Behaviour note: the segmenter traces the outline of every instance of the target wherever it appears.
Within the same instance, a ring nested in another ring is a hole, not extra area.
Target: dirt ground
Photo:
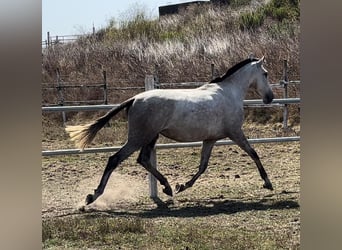
[[[110,153],[105,153],[49,157],[42,157],[42,219],[80,215],[86,213],[109,213],[115,216],[138,216],[144,218],[149,218],[156,223],[167,218],[188,220],[193,217],[206,223],[246,228],[253,230],[267,230],[280,231],[292,240],[288,249],[299,249],[300,215],[300,143],[295,142],[282,143],[256,144],[252,145],[258,153],[274,187],[273,192],[262,188],[263,182],[252,159],[237,146],[215,146],[211,156],[208,169],[198,180],[193,187],[171,198],[163,194],[158,183],[158,200],[149,199],[148,173],[141,166],[136,163],[137,153],[122,163],[113,173],[102,196],[82,211],[86,195],[93,192],[98,184]],[[169,181],[173,189],[177,183],[183,183],[189,180],[197,170],[200,156],[200,148],[158,149],[157,156],[158,168]],[[62,140],[44,139],[43,144],[43,150],[59,147],[72,147],[68,140]],[[264,135],[254,126],[245,126],[251,136],[259,137]],[[292,131],[290,135],[298,134],[299,129]]]
[[[288,196],[297,193],[299,199],[299,143],[292,142],[278,145],[258,145],[254,147],[264,152],[261,158],[275,188],[274,192],[261,189],[263,183],[253,162],[245,153],[235,146],[218,146],[214,149],[209,167],[192,188],[174,196],[174,200],[189,198],[193,195],[204,198],[206,193],[214,193],[221,197],[225,194],[229,197],[229,189],[235,187],[246,194],[241,193],[241,198],[246,199],[255,195],[276,195],[278,190],[281,195]],[[43,159],[42,170],[42,182],[43,186],[42,197],[42,207],[43,217],[71,213],[84,203],[85,196],[93,191],[97,186],[110,153],[98,153],[100,154],[52,157]],[[148,173],[134,161],[137,155],[133,155],[114,171],[107,185],[105,192],[90,208],[109,209],[121,207],[126,208],[132,206],[136,209],[138,201],[149,202],[145,199],[149,196]],[[160,150],[157,155],[159,170],[166,176],[173,187],[178,183],[183,183],[191,178],[192,174],[196,172],[199,159],[199,149],[177,149],[175,150]],[[162,192],[158,183],[159,196],[164,199],[169,199]],[[182,166],[183,160],[188,166]],[[170,163],[163,162],[170,158]],[[184,159],[187,157],[192,159]]]

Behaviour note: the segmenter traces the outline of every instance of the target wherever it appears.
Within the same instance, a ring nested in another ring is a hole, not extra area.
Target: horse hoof
[[[85,212],[85,206],[82,206],[77,209],[81,212]]]
[[[171,187],[165,187],[163,190],[164,193],[172,197],[173,195]]]
[[[95,200],[94,199],[92,194],[88,194],[86,198],[86,205],[92,204],[91,203]]]
[[[186,188],[184,184],[179,185],[181,184],[176,184],[175,191],[176,189],[176,193],[179,193],[185,190]]]
[[[272,191],[273,189],[273,187],[271,183],[265,183],[263,186],[263,187]]]

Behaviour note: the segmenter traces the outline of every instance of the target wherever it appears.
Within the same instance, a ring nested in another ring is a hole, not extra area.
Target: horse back
[[[235,121],[230,121],[234,116],[234,111],[227,110],[227,102],[222,94],[217,91],[202,89],[178,89],[176,90],[154,90],[142,93],[136,96],[133,104],[129,111],[129,129],[133,131],[137,130],[144,131],[149,134],[155,134],[160,133],[172,139],[179,141],[197,141],[204,140],[208,138],[215,139],[220,139],[226,137],[231,123]]]

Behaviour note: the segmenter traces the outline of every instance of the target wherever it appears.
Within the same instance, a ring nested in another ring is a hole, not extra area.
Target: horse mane
[[[233,74],[241,68],[247,64],[252,62],[254,61],[258,61],[258,59],[254,58],[248,58],[238,63],[232,67],[228,69],[228,71],[222,76],[216,78],[210,81],[210,83],[216,83],[221,82]]]

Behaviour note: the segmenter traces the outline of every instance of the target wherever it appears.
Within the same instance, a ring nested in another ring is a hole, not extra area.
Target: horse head
[[[267,104],[271,103],[274,97],[274,95],[268,81],[268,74],[267,70],[263,67],[264,55],[262,58],[252,63],[255,69],[254,72],[254,77],[251,78],[254,83],[256,83],[257,90],[262,97],[264,103]]]

